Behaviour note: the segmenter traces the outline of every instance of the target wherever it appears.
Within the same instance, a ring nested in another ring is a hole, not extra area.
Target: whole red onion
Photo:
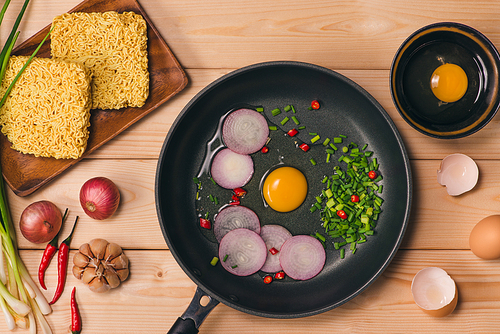
[[[117,209],[120,201],[120,194],[118,189],[114,183],[110,179],[103,177],[96,177],[91,179],[90,179],[84,183],[80,191],[80,202],[83,209],[87,215],[96,220],[103,220],[112,216]]]
[[[29,241],[33,243],[43,243],[51,241],[56,236],[60,229],[62,224],[62,216],[60,211],[56,205],[49,201],[43,200],[41,201],[35,202],[26,207],[20,217],[20,230],[23,236]]]

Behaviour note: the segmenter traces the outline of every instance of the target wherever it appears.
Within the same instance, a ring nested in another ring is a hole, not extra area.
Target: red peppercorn
[[[271,275],[266,275],[264,278],[264,283],[266,284],[270,284],[272,282],[273,278]]]
[[[378,176],[377,175],[375,171],[371,171],[368,173],[368,177],[373,180],[374,179]]]
[[[296,130],[295,128],[290,130],[286,133],[291,137],[295,136],[298,132],[298,130]]]
[[[268,153],[269,152],[269,148],[267,146],[263,146],[261,150],[261,153]]]
[[[306,152],[310,149],[309,145],[305,144],[307,143],[301,143],[303,144],[299,145],[299,148],[303,150],[305,152]]]
[[[337,214],[341,219],[347,219],[347,215],[345,211],[343,210],[339,210],[338,209]]]
[[[311,108],[315,110],[316,110],[320,108],[320,104],[319,103],[317,100],[313,100],[311,103]]]
[[[351,198],[351,202],[356,203],[357,201],[358,203],[360,199],[358,195],[352,195]]]

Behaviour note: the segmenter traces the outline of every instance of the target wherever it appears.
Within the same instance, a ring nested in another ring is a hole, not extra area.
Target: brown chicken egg
[[[469,245],[473,253],[480,258],[488,260],[496,259],[500,258],[500,215],[491,215],[478,222],[471,231],[469,239]]]

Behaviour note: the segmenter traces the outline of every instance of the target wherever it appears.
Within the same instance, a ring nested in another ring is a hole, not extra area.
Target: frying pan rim
[[[156,171],[155,186],[155,204],[162,233],[171,253],[179,265],[192,281],[207,294],[226,305],[240,311],[261,317],[286,319],[293,318],[306,317],[322,313],[338,307],[356,297],[378,278],[388,266],[399,249],[408,225],[411,210],[413,189],[411,167],[404,143],[396,126],[386,111],[375,98],[359,85],[352,80],[333,70],[314,64],[297,61],[270,61],[252,64],[232,71],[216,79],[201,90],[186,104],[174,121],[166,136],[159,155],[159,159]],[[335,303],[308,311],[277,313],[255,310],[240,305],[232,301],[205,285],[202,279],[189,269],[170,239],[170,235],[165,226],[163,210],[159,200],[161,172],[165,163],[164,157],[175,131],[173,131],[195,104],[204,96],[208,94],[222,83],[228,80],[232,80],[238,76],[264,67],[279,67],[283,66],[306,68],[327,74],[338,78],[350,85],[365,97],[380,113],[392,131],[401,152],[407,177],[406,188],[406,209],[402,225],[398,235],[397,240],[387,258],[376,272],[368,280],[349,296]]]

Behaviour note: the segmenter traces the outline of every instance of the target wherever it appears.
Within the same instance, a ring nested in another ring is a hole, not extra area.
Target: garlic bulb
[[[120,246],[114,243],[110,243],[103,239],[94,239],[89,242],[81,245],[78,252],[73,256],[73,273],[76,278],[81,280],[88,285],[91,291],[100,293],[108,291],[109,289],[118,287],[129,275],[129,261],[127,257]]]

